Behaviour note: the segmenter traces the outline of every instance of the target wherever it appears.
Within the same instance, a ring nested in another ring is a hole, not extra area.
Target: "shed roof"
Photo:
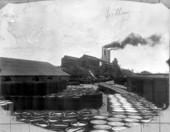
[[[151,79],[156,79],[156,78],[160,79],[160,78],[164,79],[168,79],[169,78],[169,74],[164,74],[158,73],[160,74],[137,74],[129,76],[127,77],[132,78],[146,79],[150,78]]]
[[[3,76],[68,76],[68,74],[64,72],[60,69],[53,65],[47,62],[36,61],[30,60],[17,59],[11,58],[0,57],[0,75]]]
[[[78,62],[79,58],[71,56],[65,55],[62,59],[66,58],[74,60],[77,60]]]

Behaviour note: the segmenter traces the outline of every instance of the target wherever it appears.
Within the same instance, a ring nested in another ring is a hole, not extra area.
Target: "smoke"
[[[148,45],[152,47],[153,47],[158,44],[160,43],[161,37],[160,35],[154,34],[148,37],[149,38],[144,38],[141,36],[137,34],[132,33],[129,35],[122,41],[121,42],[115,41],[109,44],[104,46],[104,48],[111,48],[115,50],[119,49],[123,49],[127,46],[126,45],[138,46],[139,45]]]

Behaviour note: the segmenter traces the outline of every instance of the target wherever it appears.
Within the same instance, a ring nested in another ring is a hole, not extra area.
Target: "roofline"
[[[127,75],[128,78],[135,78],[148,79],[168,79],[169,78],[169,74],[143,74],[139,75],[140,74],[136,75]]]
[[[0,75],[0,77],[6,76],[17,77],[29,77],[36,76],[40,76],[43,77],[41,76],[46,77],[50,77],[48,76],[57,77],[66,76],[70,76],[70,75],[66,73],[68,75]]]
[[[0,64],[0,77],[1,76],[69,76],[69,74],[68,74],[61,69],[54,65],[49,62],[40,61],[32,60],[28,60],[15,58],[1,57],[0,58],[0,62],[6,61],[12,63],[16,61],[17,62],[29,64],[30,62],[30,64],[33,63],[31,64],[35,63],[37,65],[43,65],[47,68],[46,69],[52,68],[53,72],[48,72],[45,74],[43,74],[39,72],[38,71],[36,75],[35,73],[37,72],[28,73],[22,74],[25,72],[21,73],[17,73],[16,71],[16,74],[11,73],[7,74],[4,74],[2,70],[1,69],[2,68]],[[56,73],[60,71],[61,71],[60,73]],[[56,70],[58,69],[59,71]],[[4,66],[5,68],[5,65]]]
[[[64,56],[62,59],[66,57],[68,58],[72,58],[77,60],[81,59],[76,57],[65,55]]]
[[[52,64],[46,61],[44,61],[32,60],[28,59],[16,58],[4,57],[0,57],[0,59],[3,58],[4,59],[17,60],[24,61],[28,61],[37,62],[48,63],[52,65]]]
[[[81,58],[85,56],[86,56],[93,59],[98,60],[100,61],[101,59],[95,57],[85,54],[81,57],[79,58]]]

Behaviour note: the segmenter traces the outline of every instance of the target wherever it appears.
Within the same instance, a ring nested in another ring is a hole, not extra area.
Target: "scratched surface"
[[[106,44],[112,43],[114,41],[121,41],[129,35],[133,33],[138,34],[143,38],[147,38],[152,35],[155,34],[161,35],[161,44],[152,48],[148,46],[136,46],[134,47],[129,45],[125,50],[117,50],[112,53],[112,58],[116,56],[123,67],[133,68],[137,71],[146,70],[153,72],[168,72],[168,68],[165,62],[168,58],[168,45],[169,31],[167,27],[169,26],[169,10],[162,4],[148,4],[136,2],[118,1],[104,2],[106,1],[97,2],[96,0],[83,2],[75,1],[76,2],[68,1],[69,2],[55,0],[57,1],[45,1],[17,4],[9,4],[3,7],[0,11],[0,55],[2,56],[27,59],[30,59],[50,62],[55,65],[60,65],[61,59],[64,55],[78,56],[82,56],[82,54],[89,54],[101,58],[101,47]],[[137,61],[140,60],[140,65]],[[122,59],[122,53],[124,57]]]
[[[71,0],[66,3],[65,1],[51,1],[17,4],[9,4],[4,6],[8,0],[0,0],[0,56],[1,56],[48,61],[56,65],[60,65],[60,59],[66,54],[74,56],[81,56],[85,53],[101,58],[101,48],[104,44],[108,44],[114,40],[120,40],[124,38],[132,32],[139,33],[143,36],[147,37],[154,33],[158,33],[162,35],[162,44],[154,49],[147,47],[129,47],[122,51],[114,51],[113,56],[111,57],[117,56],[122,64],[124,63],[123,67],[133,67],[138,68],[137,70],[149,68],[148,70],[153,70],[157,72],[164,72],[169,70],[165,62],[168,58],[169,46],[169,10],[161,4],[152,4],[121,2],[99,2],[94,0],[80,3],[77,0],[74,4]],[[136,127],[132,128],[131,132],[152,132],[150,131],[159,132],[167,132],[170,128],[170,118],[169,120],[170,112],[168,111],[162,111],[160,120],[152,124],[149,124],[145,126]],[[35,127],[29,127],[28,124],[18,125],[13,125],[13,131],[8,123],[5,125],[0,125],[0,132],[23,131],[23,132],[32,131],[48,131]],[[9,122],[11,121],[6,117],[0,117],[1,122]],[[165,4],[169,6],[169,0],[160,0]],[[132,0],[136,2],[141,0]],[[148,67],[143,64],[149,64]],[[151,1],[155,3],[155,0]]]

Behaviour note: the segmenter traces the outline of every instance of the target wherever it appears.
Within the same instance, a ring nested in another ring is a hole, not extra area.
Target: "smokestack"
[[[132,33],[128,35],[124,40],[120,42],[116,41],[104,46],[104,48],[109,48],[113,50],[122,49],[123,49],[127,46],[126,45],[138,46],[139,44],[142,45],[148,45],[152,47],[156,46],[155,45],[160,43],[161,37],[162,36],[154,34],[148,37],[149,38],[144,38],[141,36],[137,34]]]
[[[119,42],[120,41],[115,41],[102,47],[102,59],[105,61],[110,62],[110,50],[124,49],[126,46],[127,45],[138,46],[139,44],[142,45],[148,45],[152,47],[153,47],[158,44],[160,43],[161,37],[162,36],[154,34],[148,37],[149,38],[144,38],[141,36],[137,34],[132,33],[128,35],[123,41]]]
[[[105,62],[110,62],[110,50],[104,47],[102,47],[102,60],[107,61]]]

